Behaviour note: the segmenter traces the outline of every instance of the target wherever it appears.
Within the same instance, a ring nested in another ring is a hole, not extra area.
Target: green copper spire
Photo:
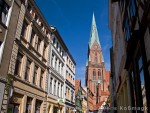
[[[101,49],[100,41],[99,43],[99,38],[97,30],[95,18],[94,13],[93,14],[92,23],[90,37],[89,45],[90,49],[95,41],[99,44],[99,45]]]

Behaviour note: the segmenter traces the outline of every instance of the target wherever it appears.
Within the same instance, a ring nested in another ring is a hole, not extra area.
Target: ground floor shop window
[[[19,104],[9,104],[8,109],[8,113],[19,113],[19,108],[20,108]]]
[[[37,100],[35,106],[35,113],[40,113],[41,103],[43,103]]]
[[[59,108],[58,107],[54,107],[53,109],[53,113],[58,113]]]
[[[27,97],[26,110],[26,112],[24,113],[31,113],[32,100],[32,98],[28,97]]]

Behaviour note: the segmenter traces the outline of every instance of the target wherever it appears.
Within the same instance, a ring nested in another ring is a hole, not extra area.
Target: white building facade
[[[50,50],[50,54],[49,58],[50,62],[49,67],[50,67],[48,81],[48,94],[47,98],[48,104],[48,112],[51,113],[56,113],[54,112],[59,111],[61,113],[64,111],[64,84],[65,70],[64,66],[65,64],[64,53],[66,49],[66,47],[59,34],[55,27],[51,27],[53,31],[53,33],[51,39]]]

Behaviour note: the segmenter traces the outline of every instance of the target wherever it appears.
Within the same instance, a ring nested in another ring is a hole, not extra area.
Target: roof
[[[77,94],[79,86],[80,86],[81,82],[81,80],[75,80],[75,94]]]
[[[94,13],[93,14],[92,23],[90,36],[89,47],[91,48],[95,41],[99,44],[99,45],[101,49],[101,46],[99,40],[99,36],[98,35],[96,23]]]

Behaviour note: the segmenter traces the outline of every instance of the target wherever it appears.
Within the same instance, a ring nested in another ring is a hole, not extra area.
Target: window
[[[63,85],[61,85],[61,92],[60,95],[61,93],[61,98],[63,98]]]
[[[25,80],[28,81],[29,81],[30,69],[31,62],[27,59],[26,69],[25,74]]]
[[[24,113],[31,113],[32,102],[32,98],[28,97],[27,97],[26,110],[26,112]]]
[[[131,70],[129,78],[130,77],[131,88],[130,86],[131,90],[131,91],[132,99],[131,97],[132,105],[132,106],[136,106],[137,105],[136,94],[136,87],[135,78],[132,68]]]
[[[101,77],[100,73],[100,70],[98,70],[98,80],[100,80],[100,75]]]
[[[70,94],[70,89],[68,87],[68,98],[70,101],[70,95],[69,92]]]
[[[38,67],[35,65],[33,78],[33,84],[37,85],[37,81],[38,71]]]
[[[30,44],[33,46],[34,45],[34,41],[35,33],[32,29],[32,32],[30,40]]]
[[[34,18],[36,22],[38,19],[38,17],[36,13]]]
[[[37,44],[37,48],[39,53],[41,53],[40,50],[41,39],[39,37]]]
[[[44,46],[43,55],[44,58],[46,58],[46,52],[47,48],[45,44]]]
[[[61,48],[60,46],[59,52],[61,53]]]
[[[54,86],[53,95],[56,95],[56,79],[54,82]]]
[[[96,73],[94,68],[93,73],[93,80],[96,80]]]
[[[55,70],[57,70],[57,59],[56,57],[55,64]]]
[[[43,83],[44,71],[42,69],[40,79],[40,87],[43,88]]]
[[[38,48],[38,36],[36,36],[35,42],[35,46],[34,47],[36,51]]]
[[[63,65],[61,65],[61,73],[63,76]]]
[[[43,103],[39,101],[37,100],[36,100],[35,109],[35,113],[40,113],[41,103]]]
[[[125,23],[125,32],[126,30],[125,35],[126,40],[127,42],[130,38],[131,34],[131,30],[129,24],[129,20],[130,19],[126,18]]]
[[[135,0],[130,0],[130,3],[129,10],[131,18],[134,18],[132,17],[136,15]]]
[[[8,16],[9,7],[5,1],[4,0],[0,0],[0,21],[4,24],[6,25],[7,20]]]
[[[52,53],[51,64],[51,65],[54,69],[54,64],[53,66],[54,62],[54,55]]]
[[[73,97],[74,93],[73,95],[73,89],[71,92],[71,100],[73,103]]]
[[[53,39],[53,44],[55,44],[56,40],[54,36]]]
[[[52,84],[53,78],[50,78],[50,86],[49,93],[52,93]]]
[[[31,11],[31,7],[29,3],[27,8],[29,12]]]
[[[58,84],[57,88],[58,86],[57,91],[57,95],[59,98],[59,93],[60,87],[59,89],[60,83],[58,83]]]
[[[144,74],[143,65],[142,56],[140,56],[138,60],[138,71],[140,78],[141,89],[143,98],[143,107],[147,107],[146,104],[147,103],[145,95],[146,95],[146,93],[145,89],[146,91],[145,87],[145,83]]]
[[[58,71],[60,74],[60,67],[61,63],[59,61],[58,67]]]
[[[26,37],[27,27],[28,25],[26,21],[24,20],[21,33],[21,37],[25,38]]]
[[[16,75],[20,76],[21,66],[23,55],[20,53],[18,53],[16,61],[15,70],[15,75]]]

